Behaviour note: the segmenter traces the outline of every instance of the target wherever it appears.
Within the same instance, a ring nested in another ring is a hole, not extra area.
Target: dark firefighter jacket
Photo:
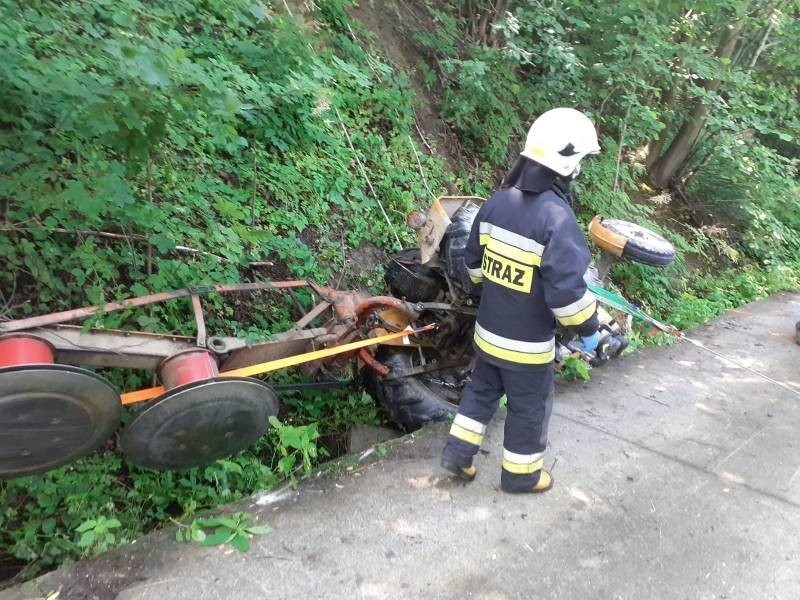
[[[482,282],[483,288],[475,330],[474,343],[479,354],[489,362],[501,367],[518,370],[548,364],[554,360],[556,317],[562,325],[573,328],[579,335],[588,336],[598,330],[595,298],[587,289],[583,276],[590,263],[590,252],[572,210],[554,184],[555,174],[532,162],[524,171],[515,185],[499,190],[480,209],[473,223],[465,255],[469,274],[475,283]]]

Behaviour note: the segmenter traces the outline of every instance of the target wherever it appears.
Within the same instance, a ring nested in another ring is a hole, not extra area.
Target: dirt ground
[[[420,146],[419,150],[445,159],[453,172],[457,172],[461,161],[460,147],[456,136],[441,118],[439,107],[441,100],[439,90],[428,88],[423,82],[419,66],[423,62],[427,62],[425,51],[413,38],[416,31],[435,33],[439,26],[420,3],[414,1],[390,0],[364,0],[351,9],[351,15],[363,24],[372,35],[371,40],[391,65],[408,75],[418,101],[415,114],[419,138],[414,141]]]

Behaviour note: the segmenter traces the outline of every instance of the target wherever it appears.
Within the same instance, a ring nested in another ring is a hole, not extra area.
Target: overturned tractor
[[[72,462],[100,448],[119,429],[124,406],[131,406],[131,414],[119,434],[119,448],[130,461],[151,469],[176,469],[208,464],[248,447],[268,431],[268,417],[277,413],[279,403],[273,386],[253,376],[304,363],[321,388],[327,386],[322,374],[359,359],[367,389],[398,425],[412,431],[427,422],[444,419],[454,410],[470,370],[472,329],[481,291],[470,282],[464,263],[464,247],[481,198],[442,197],[425,213],[410,214],[409,224],[418,231],[419,247],[396,254],[386,266],[386,280],[393,296],[369,296],[357,291],[340,291],[308,281],[261,282],[180,290],[95,306],[0,323],[0,478],[13,478],[43,472]],[[236,337],[208,336],[201,298],[207,292],[288,291],[305,288],[313,294],[317,304],[300,316],[291,329],[251,345]],[[586,275],[599,284],[614,259],[628,259],[660,266],[674,259],[674,248],[662,238],[631,223],[597,219],[590,226],[590,236],[603,252],[597,269]],[[75,323],[96,315],[172,301],[188,297],[196,324],[197,336],[157,334],[136,331],[83,328]],[[602,351],[588,355],[577,353],[568,331],[558,331],[558,359],[574,354],[595,365],[619,355],[627,343],[624,326],[603,310],[602,317],[606,340]],[[107,380],[90,369],[100,367],[154,370],[161,386],[122,394]]]

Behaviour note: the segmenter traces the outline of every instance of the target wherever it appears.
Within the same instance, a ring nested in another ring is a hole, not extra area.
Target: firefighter
[[[594,125],[582,112],[568,108],[556,108],[544,113],[531,125],[522,154],[498,191],[483,204],[475,218],[466,249],[466,266],[474,283],[483,283],[474,336],[476,362],[442,452],[441,466],[465,481],[473,480],[477,471],[472,459],[479,449],[486,429],[504,393],[507,399],[500,488],[509,493],[538,493],[550,490],[554,481],[543,465],[554,392],[555,320],[577,332],[586,351],[594,351],[599,341],[596,298],[588,291],[583,276],[590,264],[590,251],[564,191],[579,172],[581,159],[600,150]]]

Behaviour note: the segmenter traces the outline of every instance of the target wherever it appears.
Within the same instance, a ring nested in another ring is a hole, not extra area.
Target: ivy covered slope
[[[339,1],[322,1],[312,13],[287,15],[283,5],[245,0],[129,0],[66,2],[0,0],[0,173],[0,318],[7,319],[192,285],[280,277],[311,277],[326,283],[331,275],[344,286],[366,285],[379,277],[343,263],[352,249],[367,245],[390,250],[398,244],[376,201],[381,202],[398,235],[410,242],[403,226],[405,214],[430,202],[429,188],[442,189],[446,174],[412,132],[414,97],[404,76],[361,45],[369,35],[348,19]],[[110,450],[41,476],[0,483],[0,569],[6,577],[27,564],[20,577],[136,537],[156,525],[273,485],[299,467],[309,469],[336,440],[352,423],[378,423],[375,406],[358,390],[282,397],[284,412],[260,445],[208,468],[162,473],[135,468]],[[240,298],[227,308],[212,302],[211,327],[220,332],[260,336],[286,325],[289,315],[278,306],[242,307]],[[174,301],[155,309],[102,317],[102,325],[192,333],[187,305]],[[144,375],[108,372],[117,385],[128,388],[150,382]],[[108,526],[101,534],[87,535],[100,521]]]
[[[404,213],[429,201],[422,172],[428,185],[440,187],[442,174],[437,162],[416,150],[410,137],[413,100],[404,76],[362,49],[338,2],[325,2],[304,21],[276,13],[268,3],[240,1],[179,1],[20,2],[1,0],[4,18],[0,26],[2,96],[0,100],[0,148],[2,216],[0,287],[6,297],[5,318],[207,282],[233,282],[247,275],[247,263],[269,261],[281,265],[291,275],[321,277],[341,270],[344,250],[369,242],[384,249],[397,246],[375,199],[379,197],[401,236]],[[374,189],[374,196],[356,164],[360,160]]]

